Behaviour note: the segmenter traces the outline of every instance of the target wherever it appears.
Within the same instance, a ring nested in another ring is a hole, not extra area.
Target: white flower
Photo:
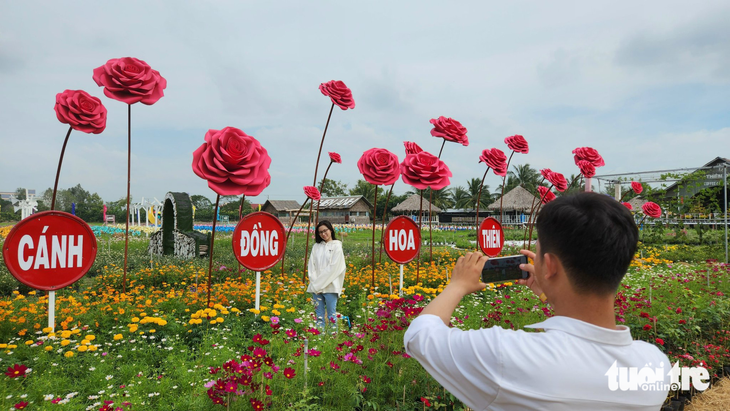
[[[89,371],[95,371],[95,367],[91,367],[90,366]]]
[[[111,375],[107,375],[105,378],[107,381],[112,379],[114,377]]]
[[[49,401],[53,399],[54,397],[54,395],[52,394],[46,394],[48,395],[44,395],[44,399],[45,401]]]

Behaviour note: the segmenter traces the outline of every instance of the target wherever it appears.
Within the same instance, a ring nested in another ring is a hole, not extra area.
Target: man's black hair
[[[636,252],[638,240],[638,230],[630,211],[622,204],[609,196],[587,192],[577,194],[562,196],[545,205],[539,213],[536,225],[542,254],[549,253],[559,258],[576,292],[583,294],[607,295],[615,293]]]
[[[336,240],[336,237],[335,232],[331,223],[327,220],[320,220],[315,229],[315,239],[316,243],[319,243],[325,241],[321,237],[319,233],[319,229],[323,226],[327,227],[330,231],[332,240]]]

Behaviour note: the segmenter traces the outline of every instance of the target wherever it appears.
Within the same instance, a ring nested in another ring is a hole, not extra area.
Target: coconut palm
[[[507,192],[518,185],[519,185],[531,192],[535,192],[538,183],[540,179],[540,173],[536,170],[530,167],[529,162],[522,165],[514,165],[513,167],[514,171],[508,171],[508,180],[505,192]]]

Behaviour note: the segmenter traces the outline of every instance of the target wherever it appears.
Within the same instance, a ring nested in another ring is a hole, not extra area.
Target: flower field
[[[313,310],[301,272],[288,270],[282,275],[278,265],[262,274],[261,311],[253,310],[255,286],[253,273],[239,271],[226,245],[217,246],[211,293],[214,306],[206,308],[207,261],[148,260],[142,239],[135,239],[131,249],[135,268],[127,273],[127,294],[121,293],[122,269],[112,262],[119,254],[105,256],[106,238],[102,238],[97,268],[75,286],[56,293],[56,332],[47,327],[47,295],[21,287],[0,300],[0,409],[86,410],[315,409],[384,409],[388,410],[459,409],[464,408],[403,351],[402,337],[411,319],[447,284],[450,271],[462,251],[435,247],[433,264],[423,261],[416,284],[416,262],[406,265],[404,297],[397,296],[398,265],[384,262],[376,271],[376,286],[371,288],[371,269],[349,238],[344,249],[351,247],[344,295],[339,301],[337,331],[323,333],[314,328]],[[686,263],[662,260],[659,249],[641,248],[616,298],[616,321],[631,327],[633,337],[654,343],[683,366],[705,366],[717,377],[730,362],[730,267],[716,262]],[[518,329],[552,315],[551,309],[522,286],[496,286],[467,297],[451,322],[458,328],[498,326]]]

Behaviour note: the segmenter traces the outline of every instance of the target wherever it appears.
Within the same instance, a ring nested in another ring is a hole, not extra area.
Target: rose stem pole
[[[532,231],[534,227],[534,222],[536,221],[537,215],[542,207],[544,198],[548,195],[546,194],[551,191],[554,186],[552,185],[551,184],[545,194],[545,195],[540,197],[540,201],[534,213],[535,215],[535,219],[533,219],[533,223],[530,227],[530,231],[529,235],[530,239],[530,244],[529,242],[527,250],[531,250],[531,241]]]
[[[289,237],[293,227],[300,213],[306,204],[309,199],[307,199],[302,205],[298,211],[296,215],[292,221],[288,230],[287,233],[285,241],[284,252],[282,258],[281,269],[282,275],[283,277],[284,271],[284,258],[286,250],[286,247],[288,244]]]
[[[523,234],[523,249],[528,249],[527,244],[527,240],[528,228],[531,228],[531,224],[534,223],[533,214],[535,205],[535,201],[538,197],[533,197],[529,215],[528,216],[528,223]],[[543,176],[543,179],[539,182],[537,186],[539,186],[544,182],[545,178]],[[537,192],[539,196],[539,191],[537,191]],[[531,242],[531,236],[529,241]],[[531,234],[531,229],[530,232]]]
[[[123,269],[123,279],[122,283],[123,287],[123,293],[126,293],[126,280],[128,256],[128,241],[130,210],[131,184],[131,104],[128,104],[128,158],[127,181],[126,217],[125,228],[124,264]]]
[[[374,185],[375,190],[374,197],[374,201],[373,220],[372,243],[371,255],[372,273],[372,281],[371,286],[374,287],[375,277],[375,264],[374,251],[375,229],[376,225],[377,207],[377,199],[378,185]]]
[[[69,137],[72,131],[72,127],[69,127],[68,131],[63,144],[60,156],[56,175],[55,180],[50,210],[54,210],[55,208],[57,189],[59,178],[65,151]]]
[[[328,117],[321,141],[316,162],[313,182],[312,186],[316,187],[316,181],[319,162],[323,145],[328,127],[334,107],[334,103],[332,103],[331,108],[329,112]],[[304,258],[305,257],[304,265],[303,282],[305,277],[307,267],[308,259],[308,251],[309,233],[309,229],[311,225],[313,201],[310,205],[310,209],[308,221],[308,226],[306,234],[307,236]]]
[[[241,201],[239,205],[239,216],[238,214],[239,220],[239,224],[242,218],[242,211],[245,201],[245,194],[243,194],[242,197]],[[241,276],[242,281],[243,279],[241,267],[242,266],[239,260],[238,265],[239,276]]]
[[[432,264],[432,243],[433,245],[432,236],[432,208],[433,188],[429,187],[429,238],[430,260]],[[444,139],[441,147],[439,152],[438,159],[440,160],[441,155],[447,139]]]
[[[504,201],[504,187],[505,183],[507,180],[507,174],[510,174],[509,173],[509,164],[512,160],[512,156],[515,155],[514,149],[512,152],[513,153],[509,155],[509,160],[507,160],[507,172],[502,180],[502,194],[499,198],[499,222],[500,224],[504,224],[503,219],[504,221],[504,216],[502,210],[502,204]]]
[[[419,217],[419,233],[422,233],[422,212],[423,194],[423,190],[420,190],[420,201],[418,219]],[[416,283],[417,285],[419,281],[420,261],[420,252],[421,248],[419,243],[417,261],[416,279]]]
[[[320,194],[320,196],[323,189],[328,172],[330,168],[333,163],[331,160],[325,172],[323,177],[322,182],[319,188]],[[321,199],[318,201],[318,205],[316,211],[315,226],[317,225],[319,221],[318,219],[319,215],[319,211]]]
[[[476,221],[475,223],[477,231],[479,228],[479,215],[480,201],[483,185],[488,172],[491,168],[488,166],[484,174],[479,188],[478,195],[476,203]],[[477,241],[477,249],[479,249],[479,246]]]
[[[384,239],[384,234],[385,222],[387,211],[387,207],[389,203],[389,200],[393,190],[395,182],[394,184],[393,182],[390,189],[385,203],[384,212],[382,217],[381,230],[381,242],[379,254],[379,263],[382,263],[382,253],[384,245],[383,241]]]
[[[215,235],[216,225],[217,217],[216,219],[220,198],[220,194],[217,194],[215,207],[214,210],[214,215],[212,229],[211,237],[211,241],[209,249],[209,270],[208,277],[207,298],[207,302],[206,307],[210,307],[211,287],[211,282],[213,259],[213,252]]]

